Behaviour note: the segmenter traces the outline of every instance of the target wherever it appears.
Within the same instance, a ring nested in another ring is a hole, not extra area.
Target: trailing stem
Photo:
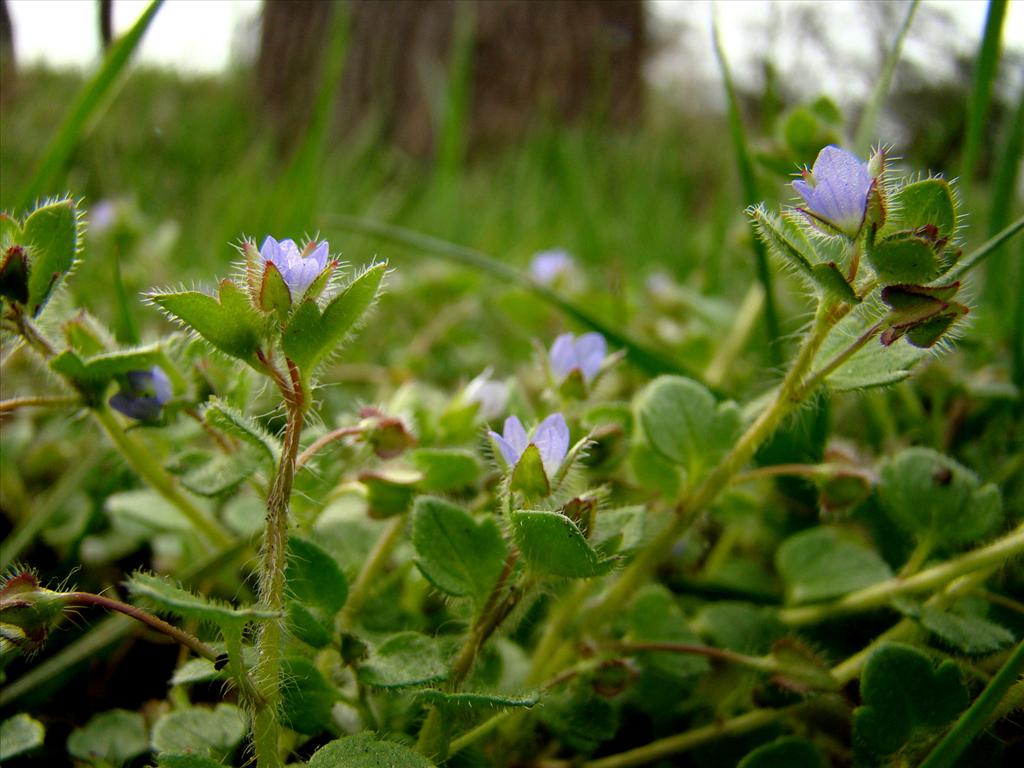
[[[275,379],[281,389],[287,413],[287,420],[281,457],[268,495],[266,523],[260,575],[260,603],[265,609],[283,614],[289,510],[297,457],[304,419],[304,401],[301,385],[296,386],[296,374],[292,371],[291,386],[279,374]],[[253,721],[253,742],[258,768],[277,768],[281,765],[279,751],[278,707],[280,703],[281,644],[283,632],[283,619],[272,619],[261,625],[257,641],[256,685],[264,701],[256,710]]]

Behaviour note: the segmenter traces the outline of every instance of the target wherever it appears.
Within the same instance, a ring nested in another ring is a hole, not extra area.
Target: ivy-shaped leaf
[[[286,725],[297,732],[310,735],[322,732],[330,726],[333,705],[339,698],[339,693],[327,680],[312,661],[303,657],[291,656],[285,658],[282,665],[282,671],[284,682],[282,689],[282,715]]]
[[[358,679],[363,684],[381,688],[400,688],[430,684],[446,679],[448,675],[448,668],[434,639],[416,632],[400,632],[391,636],[374,649],[366,660],[358,668]]]
[[[198,706],[169,712],[157,721],[153,729],[152,744],[155,751],[178,753],[190,752],[220,760],[229,757],[248,732],[248,720],[244,712],[234,705],[222,703],[213,708]]]
[[[139,755],[149,751],[149,737],[142,713],[120,709],[116,709],[101,713],[91,718],[86,725],[73,731],[68,739],[67,748],[71,756],[91,762],[98,759],[106,763],[119,766]]]
[[[523,557],[529,567],[539,573],[551,576],[569,578],[586,578],[602,575],[610,571],[618,560],[613,557],[604,557],[591,547],[576,525],[561,513],[539,510],[519,510],[511,512],[510,521],[511,531]]]
[[[805,603],[838,597],[892,577],[892,570],[877,553],[861,544],[841,537],[839,531],[833,528],[821,526],[801,532],[786,539],[776,552],[776,567],[786,586],[787,603]]]
[[[309,761],[308,768],[434,768],[434,764],[418,753],[407,747],[388,741],[378,740],[373,733],[362,733],[353,736],[349,736],[330,742],[319,749]]]
[[[335,617],[345,603],[348,591],[347,580],[334,558],[313,542],[292,536],[287,546],[286,588],[288,595],[288,616],[290,629],[299,639],[315,647],[322,648],[331,643]]]
[[[0,760],[8,760],[43,745],[45,734],[44,725],[27,714],[21,713],[13,716],[0,723]]]

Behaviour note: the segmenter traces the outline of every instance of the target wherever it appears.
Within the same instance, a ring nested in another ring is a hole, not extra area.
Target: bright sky
[[[216,72],[224,70],[244,38],[236,33],[242,29],[252,30],[248,45],[252,45],[261,4],[259,0],[168,0],[157,16],[142,45],[141,60],[151,63],[178,67],[189,72]],[[87,66],[99,60],[98,3],[93,0],[8,0],[15,33],[16,54],[21,62],[45,61],[57,66]],[[701,30],[708,29],[714,5],[726,51],[741,77],[748,51],[755,52],[773,45],[777,56],[797,55],[803,41],[769,40],[770,25],[800,10],[800,0],[773,3],[762,0],[730,0],[716,3],[698,0],[652,0],[654,18],[687,20]],[[873,45],[868,28],[857,20],[863,16],[863,2],[832,2],[828,4],[829,17],[835,21],[827,33],[840,48],[871,50]],[[975,49],[984,23],[987,4],[981,0],[926,0],[924,4],[941,8],[954,17],[960,32],[951,36],[948,44],[967,50]],[[1005,45],[1024,51],[1024,1],[1010,2],[1004,28]],[[115,35],[125,32],[145,9],[148,0],[113,0]],[[692,64],[694,53],[710,61],[710,43],[706,34],[702,40],[687,40],[686,56]]]

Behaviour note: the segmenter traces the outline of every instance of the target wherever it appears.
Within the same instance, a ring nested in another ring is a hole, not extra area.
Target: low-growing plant
[[[26,349],[53,375],[35,394],[0,402],[3,413],[31,407],[78,414],[102,432],[141,485],[103,498],[109,527],[91,543],[103,563],[150,541],[154,561],[123,581],[125,598],[41,583],[33,569],[15,563],[47,520],[27,521],[5,542],[0,600],[0,651],[44,661],[49,637],[69,616],[97,609],[115,612],[181,644],[166,702],[152,709],[103,711],[70,733],[67,754],[84,763],[121,766],[142,756],[165,768],[232,765],[336,767],[525,764],[614,768],[657,762],[727,739],[721,753],[699,757],[701,766],[980,765],[1003,748],[985,729],[1003,713],[1024,662],[1017,598],[1024,527],[1005,516],[999,488],[939,451],[913,446],[876,458],[827,440],[830,394],[888,386],[907,379],[914,364],[947,348],[970,312],[962,280],[1019,222],[967,257],[959,249],[963,214],[952,184],[939,177],[895,178],[881,149],[867,161],[829,145],[795,185],[801,206],[747,211],[765,248],[802,286],[813,313],[776,386],[742,404],[722,398],[718,384],[670,373],[638,382],[629,336],[609,340],[598,332],[559,335],[538,362],[501,381],[487,371],[453,394],[408,380],[383,405],[321,410],[333,366],[386,285],[387,263],[348,268],[319,240],[241,240],[235,272],[209,285],[153,290],[145,298],[181,329],[145,345],[125,347],[93,316],[53,301],[81,258],[83,209],[71,198],[48,201],[21,216],[0,216],[0,312],[9,347]],[[44,725],[24,711],[0,724],[3,760],[42,744]],[[547,255],[516,279],[550,299],[573,270],[568,254]],[[778,496],[801,500],[795,513]]]

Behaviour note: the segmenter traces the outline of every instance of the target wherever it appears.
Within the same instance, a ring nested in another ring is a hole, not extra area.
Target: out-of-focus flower
[[[159,366],[155,366],[151,369],[131,371],[127,374],[119,391],[109,399],[110,406],[128,417],[142,421],[153,421],[159,416],[163,405],[171,399],[171,385],[167,376]]]
[[[293,302],[300,300],[310,286],[327,268],[329,257],[329,247],[326,241],[318,243],[311,242],[301,251],[292,239],[286,239],[278,242],[271,236],[266,236],[259,253],[265,262],[274,264],[288,287]]]
[[[590,332],[577,337],[570,333],[563,334],[557,337],[550,350],[549,361],[551,370],[558,381],[562,381],[575,370],[579,370],[585,382],[591,382],[600,370],[606,355],[607,348],[605,339],[600,333]]]
[[[561,277],[570,273],[574,267],[573,257],[565,249],[554,249],[537,252],[532,259],[529,270],[532,277],[538,282],[544,285],[550,285]]]
[[[498,417],[505,411],[509,398],[509,389],[506,383],[490,380],[492,369],[488,368],[468,383],[463,392],[464,401],[471,404],[476,403],[479,407],[478,413],[486,422]]]
[[[875,180],[868,163],[863,162],[853,154],[830,144],[820,151],[811,171],[803,170],[803,179],[793,182],[793,186],[807,204],[808,212],[853,238],[858,234],[864,221],[868,205],[868,197]]]
[[[104,199],[97,202],[91,209],[89,213],[89,217],[90,231],[94,234],[101,234],[111,228],[116,221],[117,211],[116,203],[108,199]]]
[[[562,414],[556,413],[547,417],[528,435],[519,418],[513,415],[508,417],[504,423],[502,436],[490,430],[489,435],[495,441],[508,467],[514,468],[529,445],[535,445],[539,452],[545,472],[550,476],[557,472],[567,454],[569,446],[569,429]]]

